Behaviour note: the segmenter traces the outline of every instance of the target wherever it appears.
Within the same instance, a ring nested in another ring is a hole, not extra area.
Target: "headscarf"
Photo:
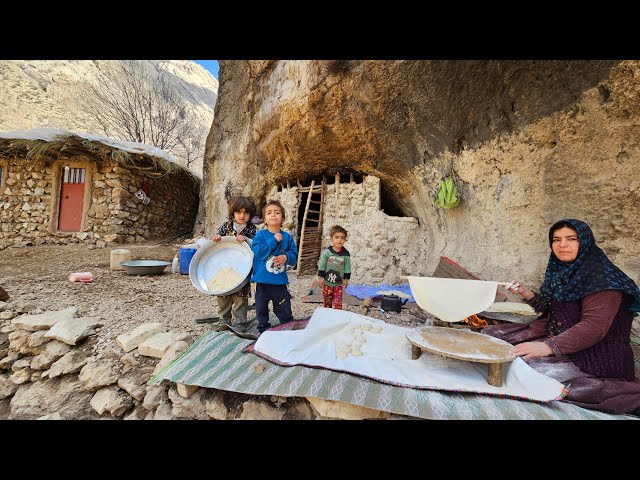
[[[553,234],[563,222],[569,225],[578,233],[579,247],[576,259],[570,262],[564,262],[558,259],[552,250],[547,267],[544,281],[540,289],[539,295],[535,302],[534,309],[541,312],[547,312],[550,300],[565,301],[574,301],[579,300],[592,293],[604,290],[619,290],[634,297],[634,302],[628,310],[635,312],[640,312],[640,290],[633,280],[612,263],[605,254],[596,244],[590,227],[584,222],[574,219],[566,219],[555,223],[549,230],[549,244],[552,245]]]

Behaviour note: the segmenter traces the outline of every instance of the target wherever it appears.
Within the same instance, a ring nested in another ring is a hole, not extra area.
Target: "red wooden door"
[[[84,189],[85,169],[75,168],[63,169],[63,178],[61,190],[58,229],[60,231],[80,231],[81,225],[84,195]]]

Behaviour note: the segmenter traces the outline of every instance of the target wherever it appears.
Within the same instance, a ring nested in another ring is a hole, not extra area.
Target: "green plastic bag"
[[[454,208],[458,205],[460,200],[457,196],[457,190],[454,182],[452,177],[448,177],[442,181],[437,195],[437,202],[439,207],[446,209],[450,209]]]

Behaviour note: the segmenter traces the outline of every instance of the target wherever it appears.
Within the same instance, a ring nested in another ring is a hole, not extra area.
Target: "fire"
[[[463,321],[468,324],[472,327],[477,327],[475,328],[483,327],[489,325],[488,322],[480,318],[476,315],[475,314],[468,317],[463,320]]]

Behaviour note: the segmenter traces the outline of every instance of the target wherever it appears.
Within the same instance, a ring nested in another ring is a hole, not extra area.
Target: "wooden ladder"
[[[325,199],[325,188],[326,182],[324,176],[320,185],[316,185],[313,179],[309,188],[303,187],[297,191],[302,192],[309,191],[303,217],[301,228],[300,241],[298,249],[297,275],[306,274],[314,274],[317,270],[317,264],[320,254],[322,236]],[[313,215],[308,214],[317,214],[317,218]]]

